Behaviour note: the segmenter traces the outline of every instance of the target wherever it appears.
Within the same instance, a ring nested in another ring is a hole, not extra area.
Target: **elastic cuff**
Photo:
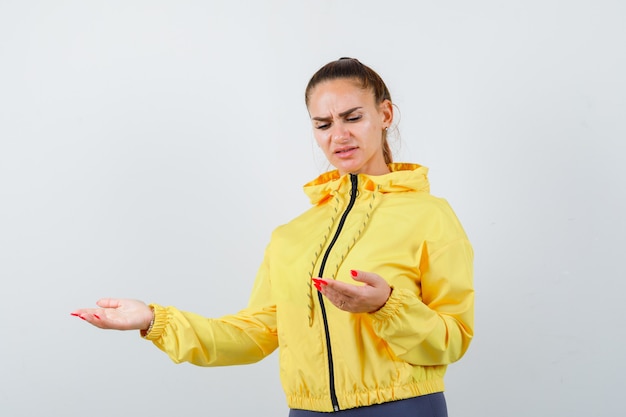
[[[392,287],[392,291],[386,303],[378,310],[369,314],[374,320],[378,320],[383,321],[388,319],[395,315],[400,308],[402,304],[402,298],[399,290],[394,290]]]
[[[145,339],[153,341],[161,337],[165,328],[167,321],[167,312],[165,308],[157,304],[149,304],[149,307],[153,310],[154,314],[154,320],[152,326],[148,332],[144,335],[141,336]]]

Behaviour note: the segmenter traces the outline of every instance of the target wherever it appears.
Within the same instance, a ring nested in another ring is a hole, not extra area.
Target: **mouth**
[[[343,147],[336,149],[335,148],[334,154],[340,157],[346,157],[351,155],[359,148],[355,146],[345,146],[347,147]]]

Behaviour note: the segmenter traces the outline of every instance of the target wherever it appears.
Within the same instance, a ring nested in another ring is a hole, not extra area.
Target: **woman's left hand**
[[[391,288],[387,282],[376,273],[352,270],[351,272],[352,278],[356,281],[364,283],[366,285],[354,285],[331,279],[317,278],[313,278],[316,288],[333,304],[338,308],[345,311],[355,313],[368,313],[376,311],[383,307],[387,301],[391,293]]]

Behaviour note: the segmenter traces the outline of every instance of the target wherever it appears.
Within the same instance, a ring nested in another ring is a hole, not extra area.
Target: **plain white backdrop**
[[[306,81],[321,65],[345,55],[355,57],[377,70],[386,81],[398,107],[398,135],[393,144],[397,159],[429,166],[432,192],[449,200],[466,229],[475,249],[476,337],[466,356],[448,369],[447,394],[450,417],[619,415],[626,378],[625,273],[626,43],[626,3],[620,0],[430,1],[317,0],[313,1],[36,1],[0,0],[0,415],[9,417],[143,415],[287,416],[287,409],[278,378],[276,354],[257,364],[222,369],[177,365],[135,332],[100,331],[69,315],[74,308],[92,306],[100,296],[133,297],[219,317],[243,307],[272,229],[309,207],[300,187],[327,168],[313,141],[303,98]]]

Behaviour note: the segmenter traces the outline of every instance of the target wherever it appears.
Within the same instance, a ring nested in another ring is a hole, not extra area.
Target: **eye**
[[[319,124],[315,126],[316,129],[323,130],[327,130],[330,125],[329,123],[325,123],[323,124]]]
[[[345,119],[349,122],[354,122],[358,121],[363,117],[360,115],[352,115],[350,116]]]

